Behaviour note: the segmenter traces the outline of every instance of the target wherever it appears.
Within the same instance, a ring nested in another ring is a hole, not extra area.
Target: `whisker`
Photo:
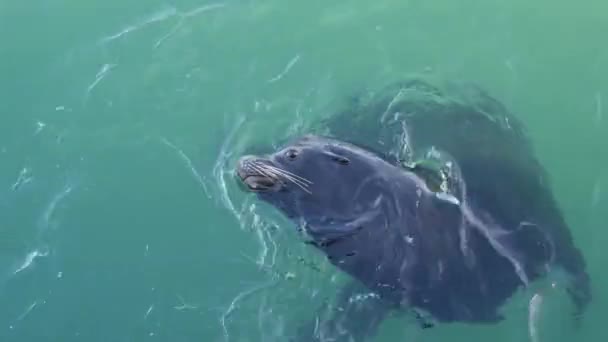
[[[282,173],[287,174],[300,180],[307,183],[312,184],[312,181],[309,180],[303,177],[296,174],[290,172],[286,170],[273,166],[270,165],[266,165],[266,167],[279,171]]]
[[[300,188],[307,193],[312,194],[312,193],[308,188],[309,184],[304,182],[302,177],[297,178],[279,168],[273,167],[268,165],[255,163],[256,164],[252,166],[255,170],[266,176],[271,177],[278,179],[283,178],[291,182]]]
[[[274,170],[282,174],[283,174],[287,175],[304,183],[311,184],[313,184],[313,182],[303,177],[298,175],[279,168],[274,167],[270,167]]]
[[[306,187],[301,185],[301,184],[291,181],[299,187],[304,191],[308,193],[308,194],[312,194],[312,192]]]
[[[280,176],[300,186],[300,187],[304,187],[308,188],[309,186],[310,185],[301,180],[292,176],[289,174],[283,173],[281,169],[276,168],[274,169],[270,169],[266,171],[271,172],[276,176]]]
[[[267,176],[277,178],[283,177],[285,178],[289,178],[284,175],[272,169],[266,165],[262,164],[254,163],[253,165],[256,170]]]
[[[264,169],[264,168],[257,164],[253,163],[251,166],[254,170],[260,173],[265,176],[273,178],[278,178],[276,174],[274,174],[269,171]]]
[[[284,177],[289,180],[303,189],[308,189],[308,185],[302,182],[287,175],[281,175]]]
[[[274,171],[270,169],[266,168],[262,164],[258,164],[253,167],[255,171],[257,171],[266,176],[272,178],[279,180],[281,180],[281,178],[286,178],[284,179],[290,180],[289,178]]]
[[[295,184],[301,188],[303,189],[308,188],[308,185],[288,175],[284,174],[277,174],[277,176],[279,176]]]
[[[266,169],[260,164],[253,164],[252,167],[254,170],[265,176],[281,181],[281,177],[271,170]],[[288,177],[285,177],[283,174],[282,176],[288,180],[292,181],[292,182],[300,187],[302,187],[302,186]],[[306,192],[306,189],[302,189],[305,190]]]
[[[281,177],[288,179],[286,180],[290,180],[289,178],[282,175],[280,175],[273,171],[269,169],[267,169],[261,164],[255,164],[251,166],[254,170],[260,173],[265,176],[281,181]]]

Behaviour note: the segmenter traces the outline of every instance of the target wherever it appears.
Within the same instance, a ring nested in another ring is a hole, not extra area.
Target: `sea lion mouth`
[[[241,184],[245,185],[248,190],[254,192],[262,192],[275,191],[280,184],[279,180],[271,174],[267,172],[259,165],[260,161],[252,157],[245,157],[240,160],[237,167],[236,172]]]
[[[277,165],[270,159],[251,156],[245,156],[239,160],[236,172],[240,179],[242,184],[246,185],[250,191],[273,191],[275,192],[287,190],[289,186],[302,190],[308,194],[312,194],[310,187],[314,182],[302,176],[285,169]]]
[[[243,178],[241,176],[241,181],[245,184],[250,191],[257,192],[264,192],[273,190],[276,188],[277,182],[276,180],[270,177],[262,175],[248,175]]]

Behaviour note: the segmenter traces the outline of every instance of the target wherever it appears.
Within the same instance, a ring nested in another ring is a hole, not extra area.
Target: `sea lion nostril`
[[[259,159],[254,156],[249,155],[242,157],[238,160],[237,164],[237,168],[238,172],[244,175],[257,174],[256,169],[256,160],[258,160]]]
[[[269,161],[263,158],[247,155],[240,158],[237,163],[236,172],[240,180],[241,184],[245,185],[250,191],[255,191],[255,192],[276,190],[278,185],[279,185],[278,180],[268,168],[270,166]]]
[[[240,158],[239,157],[238,163],[239,167],[244,168],[248,166],[252,163],[255,158],[256,157],[249,155],[247,155]]]
[[[241,179],[239,180],[244,181],[249,177],[255,175],[257,175],[253,166],[253,158],[250,156],[247,156],[240,158],[237,163],[237,165],[235,169],[237,176]]]

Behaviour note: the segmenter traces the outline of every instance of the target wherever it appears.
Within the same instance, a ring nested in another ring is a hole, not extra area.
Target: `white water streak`
[[[148,319],[147,318],[153,310],[154,309],[154,305],[150,305],[150,306],[146,312],[144,316],[144,320]]]
[[[268,83],[272,83],[277,81],[283,78],[290,70],[299,60],[300,59],[300,55],[296,55],[295,57],[290,60],[282,72],[276,76],[267,81]]]
[[[181,303],[181,305],[175,306],[173,308],[179,311],[186,310],[195,310],[199,307],[198,306],[187,304],[182,296],[178,295],[177,296]]]
[[[106,43],[124,36],[129,33],[139,30],[149,25],[154,23],[161,22],[177,14],[177,8],[171,7],[158,12],[157,12],[137,23],[133,25],[129,25],[120,31],[115,34],[102,38],[100,42],[102,43]]]
[[[180,28],[183,22],[183,17],[168,33],[163,36],[155,43],[154,47],[155,49],[159,47],[162,43],[176,33],[179,28]]]
[[[128,34],[142,29],[152,24],[162,22],[175,16],[179,17],[180,21],[169,34],[164,35],[161,39],[156,42],[155,47],[156,49],[165,40],[175,32],[183,20],[183,19],[193,17],[202,13],[227,6],[225,3],[216,3],[218,4],[213,4],[201,6],[187,12],[183,12],[174,7],[170,7],[163,10],[159,11],[140,21],[135,24],[128,26],[116,33],[100,39],[100,43],[107,43],[120,38]]]
[[[380,121],[383,122],[386,120],[387,116],[394,105],[398,103],[401,99],[402,96],[406,94],[406,92],[404,89],[400,89],[398,92],[389,103],[385,111],[382,115]]]
[[[532,342],[538,342],[539,340],[538,332],[537,328],[540,315],[540,311],[543,298],[540,294],[535,294],[531,299],[529,303],[529,315],[528,319],[529,333],[530,338]]]
[[[44,212],[39,223],[40,227],[45,228],[49,226],[49,223],[57,206],[61,201],[65,199],[65,197],[71,193],[73,189],[71,185],[67,185],[64,189],[55,195],[50,202]]]
[[[220,318],[220,322],[224,333],[225,342],[229,342],[230,338],[226,324],[226,319],[237,309],[239,302],[252,295],[255,293],[260,291],[273,285],[274,281],[272,281],[252,288],[244,291],[240,293],[233,299],[228,308]]]
[[[276,243],[272,237],[272,236],[269,229],[267,228],[263,229],[265,230],[268,240],[270,241],[273,247],[273,252],[271,264],[269,266],[273,268],[276,262],[276,259],[278,251],[278,249]]]
[[[259,241],[261,246],[258,258],[256,262],[259,266],[264,266],[266,258],[268,254],[268,247],[265,238],[265,236],[262,225],[260,223],[259,215],[253,214],[253,227],[254,227]],[[256,206],[252,205],[250,210],[252,213]]]
[[[523,267],[519,261],[509,248],[497,241],[496,236],[501,234],[502,229],[490,223],[485,224],[482,219],[476,216],[466,202],[467,192],[466,184],[461,179],[460,184],[463,200],[460,206],[462,207],[463,218],[473,225],[477,230],[485,236],[497,252],[509,260],[513,264],[516,273],[522,282],[527,287],[529,284],[529,279]],[[468,248],[462,244],[461,248],[463,252]]]
[[[18,190],[21,186],[26,184],[32,181],[33,177],[29,176],[29,175],[31,171],[28,167],[24,167],[20,172],[15,182],[11,187],[13,191],[14,191]]]
[[[30,305],[25,311],[25,312],[21,314],[17,320],[20,321],[24,319],[37,305],[39,303],[36,301]]]
[[[228,6],[224,3],[215,3],[217,4],[204,5],[189,11],[188,12],[180,13],[179,14],[184,17],[192,17],[197,15],[201,13],[216,9],[225,7]]]
[[[273,238],[268,224],[262,222],[259,215],[255,213],[256,208],[255,204],[251,204],[248,208],[248,213],[252,218],[251,226],[255,231],[256,236],[260,246],[257,259],[244,255],[247,259],[251,261],[261,268],[271,268],[275,265],[278,252],[278,248],[276,243]],[[243,218],[240,219],[241,228],[244,229],[247,221]],[[239,216],[243,217],[246,214],[244,209]],[[270,253],[272,253],[269,265],[267,262]],[[272,245],[271,249],[268,245]]]
[[[206,196],[210,199],[212,198],[203,178],[198,172],[195,167],[191,159],[187,156],[185,152],[166,139],[167,138],[162,137],[161,140],[163,143],[173,149],[184,162],[189,169],[190,169],[191,173],[195,178],[202,188]]]
[[[67,186],[63,189],[53,197],[47,206],[38,222],[38,225],[40,229],[40,233],[47,229],[57,206],[72,190],[72,186]],[[21,265],[14,270],[13,274],[15,275],[22,272],[28,268],[32,265],[36,258],[41,257],[45,257],[49,254],[48,250],[43,251],[39,248],[35,249],[26,255]],[[42,250],[47,249],[43,245]]]
[[[46,126],[46,124],[45,123],[41,121],[37,121],[36,125],[36,129],[34,133],[34,135],[38,135]]]
[[[240,221],[241,216],[236,209],[229,196],[226,184],[225,175],[225,169],[228,159],[231,155],[228,151],[230,145],[237,131],[245,121],[245,117],[241,116],[229,133],[222,146],[217,160],[213,170],[213,173],[217,181],[221,191],[221,197],[225,207],[230,210],[238,221]]]
[[[88,86],[86,94],[87,98],[91,92],[107,75],[115,66],[116,68],[116,64],[104,64],[96,75],[96,77],[94,81]]]
[[[522,282],[526,287],[530,284],[529,279],[522,265],[513,252],[509,248],[498,241],[496,237],[501,235],[501,229],[491,224],[485,224],[480,218],[476,216],[467,204],[463,202],[462,211],[465,218],[486,237],[495,250],[510,261],[514,267],[516,273]]]
[[[34,261],[37,257],[44,257],[48,255],[48,252],[40,252],[39,250],[35,250],[27,254],[22,264],[14,271],[13,275],[15,275],[23,271],[31,266]]]

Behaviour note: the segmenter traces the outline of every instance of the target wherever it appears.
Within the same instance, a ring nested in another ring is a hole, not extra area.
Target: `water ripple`
[[[17,191],[22,186],[32,181],[34,179],[31,175],[31,171],[28,167],[24,167],[20,172],[14,184],[13,184],[11,188],[13,191]]]
[[[528,319],[529,335],[532,342],[538,342],[539,340],[538,331],[537,327],[540,316],[540,311],[543,299],[541,295],[537,293],[531,299],[529,303],[529,315]]]
[[[27,254],[23,262],[13,273],[13,275],[15,275],[23,271],[31,266],[34,260],[38,257],[44,257],[48,255],[48,251],[42,252],[37,249]]]
[[[238,118],[221,147],[220,151],[212,172],[219,186],[221,194],[221,198],[224,205],[234,216],[241,223],[241,215],[236,209],[234,204],[230,198],[227,187],[225,177],[227,173],[231,173],[227,168],[228,160],[232,154],[230,151],[231,143],[232,145],[236,133],[245,121],[245,117],[244,115]]]
[[[96,74],[95,79],[87,88],[87,90],[85,96],[85,100],[86,100],[92,91],[107,75],[115,66],[116,68],[116,64],[104,64],[101,68],[99,72]]]
[[[240,302],[256,293],[268,288],[269,288],[277,283],[277,281],[273,280],[251,288],[244,291],[238,294],[232,301],[227,309],[220,318],[220,322],[223,330],[224,336],[224,341],[229,342],[230,340],[230,336],[226,325],[226,321],[234,312],[237,309]]]
[[[301,55],[297,55],[291,59],[285,67],[283,71],[281,73],[267,81],[269,83],[273,83],[283,78],[290,70],[299,60]]]
[[[169,19],[175,16],[179,17],[179,21],[170,32],[159,39],[155,44],[155,48],[159,47],[165,40],[175,33],[183,21],[184,19],[193,17],[205,12],[225,7],[228,5],[224,3],[217,3],[215,4],[204,5],[185,12],[183,12],[174,7],[169,7],[154,13],[151,15],[133,24],[127,26],[118,32],[102,38],[98,43],[105,44],[125,36],[130,33],[140,30],[152,24],[159,23]]]
[[[206,196],[210,199],[212,198],[203,178],[198,172],[194,166],[191,159],[187,155],[185,152],[169,141],[166,138],[162,137],[161,140],[164,144],[173,149],[184,162],[191,172],[197,181],[201,186]]]
[[[54,213],[58,204],[64,200],[73,190],[72,185],[68,184],[53,197],[47,206],[42,215],[38,223],[41,230],[44,230],[50,226],[51,220]]]
[[[155,13],[137,23],[126,27],[120,31],[114,34],[108,36],[101,39],[100,43],[106,43],[115,40],[124,36],[129,33],[139,30],[149,25],[154,23],[161,22],[177,14],[177,9],[173,7],[170,7]]]

